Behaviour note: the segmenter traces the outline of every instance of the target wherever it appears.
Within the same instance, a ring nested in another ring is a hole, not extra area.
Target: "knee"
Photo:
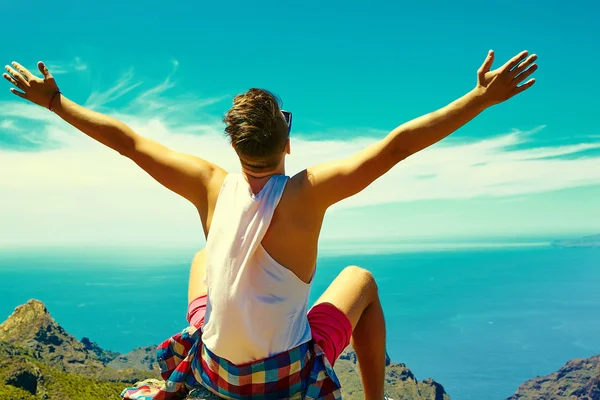
[[[376,281],[372,273],[366,269],[358,266],[349,266],[344,269],[343,273],[346,274],[354,280],[354,281],[359,282],[363,286],[368,289],[377,293],[378,289]]]

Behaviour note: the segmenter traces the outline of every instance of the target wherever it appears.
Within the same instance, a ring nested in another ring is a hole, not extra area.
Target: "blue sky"
[[[191,152],[236,171],[236,158],[223,136],[221,119],[234,95],[256,86],[275,91],[295,116],[289,174],[313,163],[343,157],[382,137],[399,124],[445,105],[474,87],[477,70],[489,49],[496,50],[496,67],[524,48],[539,55],[535,87],[508,102],[489,110],[447,140],[403,162],[366,191],[332,209],[326,220],[322,240],[367,240],[376,244],[382,238],[399,242],[449,242],[482,240],[520,240],[600,233],[600,131],[598,127],[600,74],[596,73],[600,59],[597,49],[599,5],[593,2],[505,2],[500,5],[477,2],[313,2],[189,2],[109,1],[97,2],[29,2],[27,7],[13,8],[3,25],[10,38],[3,43],[2,63],[17,61],[33,69],[38,59],[47,62],[63,92],[73,100],[122,119],[139,131],[179,150]],[[42,108],[32,106],[11,94],[6,82],[0,92],[0,170],[5,177],[0,184],[0,245],[53,244],[117,244],[132,241],[139,244],[194,245],[203,243],[200,226],[191,205],[162,188],[125,159],[91,141]]]

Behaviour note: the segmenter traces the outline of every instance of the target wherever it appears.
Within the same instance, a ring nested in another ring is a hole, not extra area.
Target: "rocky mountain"
[[[106,365],[121,355],[116,352],[111,351],[102,349],[99,345],[89,339],[90,338],[82,337],[81,343],[85,348],[89,352],[93,353],[97,359]]]
[[[63,329],[51,316],[44,304],[36,300],[31,300],[27,304],[17,307],[14,312],[0,327],[0,400],[59,399],[63,400],[118,399],[123,388],[142,382],[160,384],[154,346],[141,347],[125,355],[103,349],[87,337],[79,341]],[[392,399],[425,400],[446,400],[450,398],[440,384],[430,379],[419,381],[405,365],[394,363],[387,357],[386,394]],[[349,346],[342,354],[335,367],[343,387],[344,399],[363,399],[356,355]],[[198,389],[187,398],[196,400],[214,398],[204,390]]]
[[[36,359],[43,359],[50,365],[71,372],[97,372],[105,366],[92,351],[88,350],[84,344],[69,334],[59,325],[53,319],[44,305],[40,301],[32,300],[26,304],[18,307],[14,312],[4,323],[0,324],[0,341],[30,350]]]
[[[44,304],[36,300],[31,300],[27,304],[17,307],[11,316],[0,325],[0,400],[33,399],[71,399],[76,400],[99,399],[120,399],[119,394],[123,388],[143,379],[154,376],[159,377],[158,373],[147,368],[132,368],[137,362],[119,369],[111,368],[108,364],[117,360],[121,354],[104,350],[86,337],[79,341],[63,329],[51,316]]]
[[[600,354],[592,357],[584,359],[575,359],[568,362],[558,371],[543,377],[537,377],[522,384],[514,395],[506,400],[555,400],[570,399],[585,400],[600,400]]]
[[[596,235],[592,235],[574,239],[562,240],[557,240],[551,243],[552,247],[565,248],[600,248],[600,234]]]
[[[449,400],[450,396],[445,391],[442,385],[430,378],[420,381],[415,376],[410,369],[407,368],[405,364],[391,362],[388,355],[386,361],[387,365],[386,369],[385,390],[387,396],[392,399]],[[350,346],[342,354],[335,365],[335,370],[340,380],[344,399],[355,400],[363,399],[362,387],[359,375],[359,367],[356,354]]]
[[[141,370],[150,370],[159,373],[159,369],[156,357],[156,346],[146,346],[135,349],[127,354],[122,355],[118,354],[114,359],[107,363],[108,367],[119,370],[131,368]]]

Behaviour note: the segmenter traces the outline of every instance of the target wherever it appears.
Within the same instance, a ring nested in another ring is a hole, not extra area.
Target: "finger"
[[[44,77],[45,80],[48,80],[53,78],[46,65],[41,61],[39,62],[38,63],[38,68]]]
[[[514,89],[511,97],[512,97],[530,88],[534,84],[536,80],[534,79],[530,79],[529,81],[520,86],[515,87],[515,89]]]
[[[533,62],[537,60],[537,55],[535,54],[531,54],[526,60],[522,62],[518,65],[511,71],[513,75],[513,77],[516,76],[528,68],[528,66],[532,64]]]
[[[532,66],[517,76],[513,79],[514,84],[517,85],[524,81],[526,79],[534,72],[537,70],[538,66],[537,64],[533,64]]]
[[[19,91],[14,88],[11,88],[10,91],[14,94],[24,99],[27,99],[27,95],[24,93]]]
[[[511,70],[528,55],[528,51],[522,51],[522,52],[518,54],[505,63],[502,67],[502,72],[510,71]]]
[[[494,59],[494,51],[490,49],[486,58],[480,68],[479,71],[480,75],[482,73],[484,74],[489,71],[493,63]]]
[[[7,65],[8,66],[5,66],[6,71],[16,80],[21,83],[24,84],[27,82],[23,76],[21,74],[11,67]]]
[[[12,62],[12,66],[20,72],[28,81],[35,77],[34,76],[34,75],[28,70],[20,64],[16,62]]]
[[[15,86],[21,89],[23,89],[22,85],[17,81],[10,75],[4,72],[3,77]]]

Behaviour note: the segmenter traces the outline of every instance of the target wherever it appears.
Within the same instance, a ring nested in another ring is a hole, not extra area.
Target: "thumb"
[[[493,63],[494,59],[494,51],[490,49],[486,58],[481,66],[479,70],[479,73],[484,73],[484,74],[489,71]]]
[[[38,68],[44,77],[45,80],[52,79],[53,77],[50,73],[48,69],[45,64],[41,61],[39,62],[38,63]]]

